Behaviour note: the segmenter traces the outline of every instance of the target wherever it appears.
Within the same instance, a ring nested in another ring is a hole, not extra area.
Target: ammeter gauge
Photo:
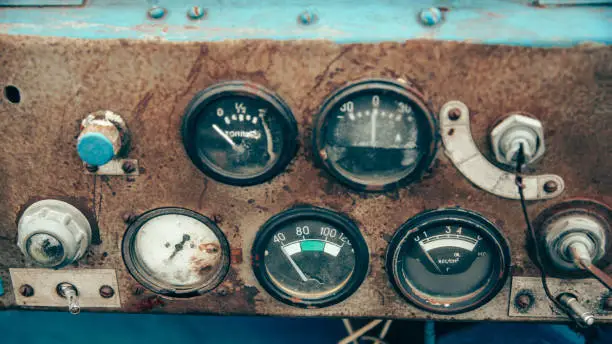
[[[367,246],[357,226],[350,220],[344,216],[329,210],[309,206],[292,208],[273,217],[265,223],[257,234],[252,253],[252,263],[256,277],[264,288],[277,299],[288,304],[300,307],[323,307],[340,302],[352,294],[363,281],[368,271],[369,257]]]
[[[324,103],[314,125],[313,141],[315,157],[327,172],[344,184],[357,190],[368,191],[386,191],[411,182],[419,178],[430,165],[435,155],[436,147],[436,126],[434,117],[419,94],[402,83],[388,80],[368,79],[351,84],[332,94]]]
[[[430,211],[420,214],[404,223],[395,234],[387,251],[386,268],[392,283],[402,296],[418,307],[436,313],[449,314],[465,312],[476,308],[486,303],[497,294],[504,284],[507,277],[510,264],[510,252],[505,239],[493,224],[477,213],[456,208]]]
[[[202,294],[216,287],[224,278],[229,268],[229,244],[221,231],[210,219],[190,210],[179,208],[158,208],[145,213],[129,226],[124,237],[122,248],[124,261],[129,271],[134,278],[145,287],[154,292],[162,295],[174,297],[188,297]]]
[[[214,85],[198,93],[187,107],[182,126],[183,141],[187,152],[194,164],[203,172],[214,179],[227,184],[243,186],[258,184],[267,181],[283,171],[295,154],[297,146],[297,124],[288,106],[277,95],[258,85],[236,81],[231,81]]]

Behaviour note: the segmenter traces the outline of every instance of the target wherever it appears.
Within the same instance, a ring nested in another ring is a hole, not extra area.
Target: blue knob
[[[89,165],[100,166],[109,162],[115,155],[113,144],[111,140],[103,134],[95,132],[88,132],[78,138],[77,149],[78,154],[83,161]]]

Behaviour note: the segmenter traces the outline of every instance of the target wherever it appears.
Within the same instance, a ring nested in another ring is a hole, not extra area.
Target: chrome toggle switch
[[[67,299],[69,312],[76,315],[80,313],[80,309],[78,291],[75,286],[69,283],[64,282],[57,285],[57,293],[61,296]]]

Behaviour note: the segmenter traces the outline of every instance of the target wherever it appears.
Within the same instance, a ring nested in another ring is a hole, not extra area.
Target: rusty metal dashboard
[[[573,266],[567,245],[582,244],[593,263],[609,275],[612,190],[612,48],[604,43],[546,47],[431,39],[338,42],[333,39],[242,37],[233,40],[195,39],[169,19],[165,28],[174,39],[163,39],[164,20],[179,8],[157,17],[152,12],[139,34],[155,37],[114,37],[106,32],[101,39],[32,34],[13,22],[0,25],[0,85],[4,91],[0,104],[0,290],[0,309],[65,309],[103,312],[360,317],[415,319],[519,321],[567,321],[567,317],[548,300],[540,283],[535,245],[544,253],[551,291],[574,295],[598,322],[612,323],[612,308],[607,287]],[[522,183],[528,211],[537,233],[536,241],[530,240],[515,182],[514,161],[527,153]],[[201,33],[212,8],[198,19],[191,9],[192,31]],[[330,22],[320,22],[313,30],[334,30]],[[0,8],[6,16],[21,9]]]

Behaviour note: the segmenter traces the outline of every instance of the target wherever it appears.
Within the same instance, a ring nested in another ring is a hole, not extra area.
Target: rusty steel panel
[[[15,36],[0,36],[0,86],[13,85],[21,90],[21,103],[0,102],[0,273],[7,293],[0,297],[0,309],[17,308],[7,269],[30,267],[15,244],[19,214],[31,202],[45,198],[63,199],[85,211],[98,224],[94,230],[94,243],[85,257],[68,269],[116,269],[124,312],[140,312],[379,317],[522,321],[539,319],[509,317],[510,278],[500,293],[485,306],[462,315],[432,315],[405,302],[393,290],[384,270],[384,255],[389,238],[404,221],[425,209],[459,206],[482,213],[501,228],[512,249],[512,276],[537,276],[537,271],[528,253],[525,226],[518,201],[499,198],[470,184],[439,149],[432,170],[419,182],[387,194],[366,194],[353,192],[327,177],[313,162],[311,148],[312,120],[326,96],[349,81],[368,77],[403,78],[420,90],[436,113],[448,100],[461,100],[471,109],[473,139],[491,161],[486,133],[499,117],[515,110],[532,114],[544,123],[547,151],[543,159],[529,172],[558,174],[565,180],[566,190],[559,198],[529,203],[529,212],[534,219],[544,208],[578,196],[612,204],[612,91],[612,47],[596,46],[550,49],[426,41],[341,45],[326,41],[228,41],[209,43],[174,43],[154,41],[106,40],[93,41],[74,39]],[[237,79],[255,82],[277,92],[290,105],[299,125],[300,150],[286,171],[266,184],[242,188],[221,184],[204,176],[189,160],[182,145],[179,129],[184,108],[198,91],[220,81]],[[278,302],[259,286],[250,267],[250,250],[258,228],[273,215],[293,205],[306,203],[346,213],[358,224],[370,249],[370,270],[361,288],[344,302],[322,309],[299,309]],[[188,299],[164,299],[145,290],[127,272],[121,256],[121,240],[131,217],[162,205],[189,208],[213,219],[226,235],[231,247],[231,269],[221,286],[205,295]],[[75,150],[80,121],[86,114],[102,109],[114,111],[125,119],[134,137],[129,158],[139,160],[139,176],[94,176],[85,172]]]

